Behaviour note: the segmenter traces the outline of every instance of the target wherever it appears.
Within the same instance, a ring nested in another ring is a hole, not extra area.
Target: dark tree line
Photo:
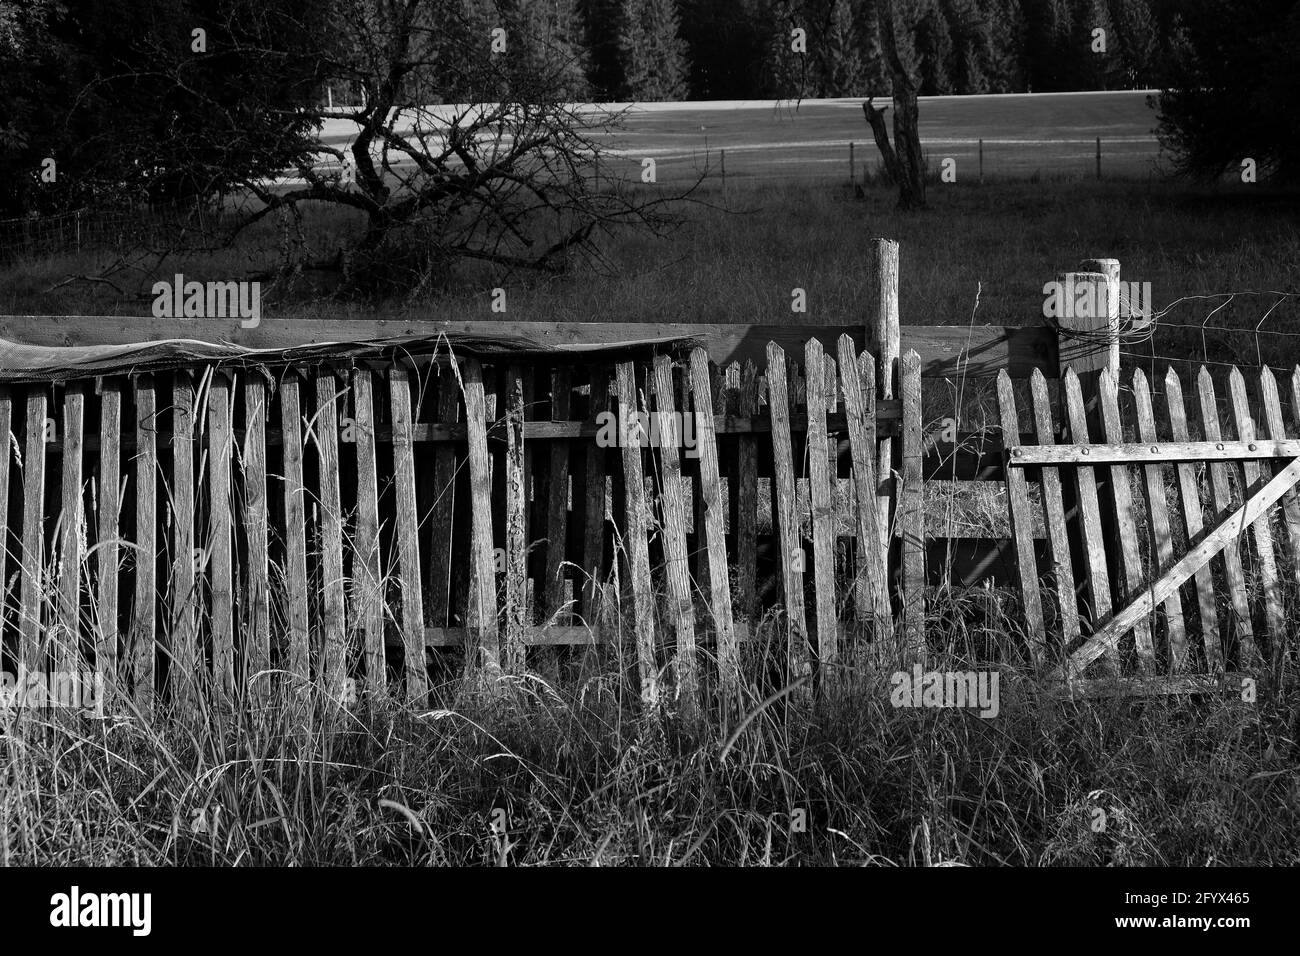
[[[1162,134],[1185,172],[1208,175],[1230,169],[1246,155],[1257,160],[1261,176],[1295,174],[1300,0],[872,0],[0,0],[0,217],[138,199],[150,202],[219,194],[286,168],[310,167],[326,103],[363,111],[379,137],[378,107],[476,102],[540,103],[566,131],[583,120],[560,105],[593,100],[786,99],[833,96],[891,97],[903,82],[909,95],[1161,87]],[[388,209],[381,183],[368,181],[364,156],[358,160],[359,192],[371,186],[375,208]],[[489,52],[489,33],[504,31],[507,53]],[[882,44],[881,11],[890,10],[891,41]],[[471,146],[478,149],[489,130],[477,128]],[[516,111],[504,113],[501,122],[524,122]],[[196,31],[202,31],[206,49],[196,52]],[[531,154],[543,162],[552,144]],[[58,175],[41,165],[55,157]]]

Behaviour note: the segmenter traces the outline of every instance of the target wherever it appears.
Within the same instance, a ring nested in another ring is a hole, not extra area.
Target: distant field
[[[624,131],[607,143],[612,157],[601,173],[639,179],[642,158],[655,158],[660,183],[694,179],[707,167],[712,175],[720,175],[721,151],[725,150],[728,181],[848,178],[849,142],[855,142],[858,168],[872,169],[880,162],[858,98],[795,102],[743,101],[604,105],[599,109],[626,110]],[[988,177],[1027,177],[1037,173],[1048,175],[1094,175],[1096,138],[1102,138],[1104,176],[1145,177],[1154,170],[1160,151],[1154,134],[1155,114],[1147,105],[1148,91],[925,97],[920,100],[921,140],[933,167],[949,156],[957,161],[958,178],[978,176],[978,142],[983,138],[985,171]],[[333,120],[323,129],[322,142],[344,146],[356,132],[351,124]]]

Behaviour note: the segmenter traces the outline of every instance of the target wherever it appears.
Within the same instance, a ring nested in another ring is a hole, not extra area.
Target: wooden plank
[[[173,378],[172,394],[173,434],[170,442],[173,456],[171,489],[173,554],[169,577],[171,644],[173,672],[169,682],[178,700],[184,704],[191,703],[199,668],[196,609],[199,599],[195,581],[195,542],[194,538],[195,502],[194,452],[195,446],[194,389],[188,372],[180,371]]]
[[[38,387],[28,392],[26,420],[26,448],[23,460],[24,482],[22,553],[21,565],[22,573],[19,626],[19,660],[30,671],[42,671],[43,652],[42,603],[43,591],[45,464],[45,447],[47,400],[46,393]]]
[[[569,601],[567,571],[565,565],[568,530],[568,509],[570,490],[570,445],[565,439],[551,442],[546,507],[547,518],[546,529],[547,539],[542,608],[543,620],[559,624],[569,624],[571,614],[566,607]],[[552,385],[551,416],[553,421],[567,421],[571,414],[572,373],[569,365],[556,365],[552,373]]]
[[[108,684],[116,685],[118,676],[118,587],[121,487],[119,441],[121,430],[121,386],[117,380],[104,380],[100,396],[100,429],[97,554],[97,608],[95,635],[96,668]],[[5,461],[0,467],[0,546],[0,571],[0,580],[3,580],[4,554],[7,550],[8,474],[10,400],[7,392],[0,399],[0,433],[4,443]],[[7,593],[7,588],[0,588],[0,592]]]
[[[1091,680],[1081,679],[1051,687],[1050,692],[1054,698],[1125,698],[1179,695],[1220,694],[1240,696],[1244,674],[1184,674],[1172,677]]]
[[[540,625],[531,625],[524,629],[523,640],[527,647],[545,647],[568,646],[592,648],[598,647],[617,637],[593,627],[578,625],[548,627]],[[425,633],[426,648],[455,648],[463,646],[469,629],[462,627],[429,627]],[[753,640],[753,629],[743,622],[737,622],[736,629],[738,642]]]
[[[1075,470],[1075,493],[1079,514],[1079,523],[1091,602],[1087,617],[1094,628],[1111,615],[1111,598],[1106,559],[1107,546],[1102,533],[1101,514],[1094,471],[1091,466],[1079,465]],[[1073,369],[1067,369],[1063,382],[1067,415],[1071,436],[1077,443],[1088,438],[1087,414],[1077,375]],[[1110,648],[1106,654],[1107,666],[1118,670],[1118,648]]]
[[[788,393],[785,353],[775,342],[770,342],[767,351],[767,368],[768,404],[772,425],[772,437],[774,461],[773,496],[777,519],[780,554],[788,633],[788,682],[810,678],[811,670],[803,594],[804,555],[795,508],[796,494],[789,416],[790,408]]]
[[[502,648],[502,668],[507,673],[518,674],[526,671],[526,648],[523,642],[523,631],[530,623],[527,618],[527,493],[523,431],[524,407],[523,379],[519,365],[513,364],[507,368],[505,379],[505,408],[507,449],[505,461],[505,627]]]
[[[815,614],[819,676],[824,688],[840,684],[839,624],[836,611],[834,558],[835,518],[830,480],[828,438],[825,425],[825,414],[827,401],[825,377],[817,372],[823,369],[825,356],[820,342],[812,338],[805,345],[805,366],[808,370],[806,399],[809,422],[808,443],[809,469],[809,489],[812,518]]]
[[[267,469],[265,439],[267,408],[265,383],[254,373],[250,373],[244,383],[245,432],[243,437],[242,472],[244,499],[243,520],[247,550],[246,586],[247,630],[244,635],[245,671],[247,680],[270,669],[270,614],[268,532]]]
[[[232,523],[231,500],[231,462],[233,455],[233,440],[228,381],[219,371],[212,376],[207,395],[208,429],[210,440],[208,460],[209,490],[209,513],[208,546],[210,550],[209,571],[214,680],[217,687],[229,695],[235,691],[234,654]]]
[[[620,439],[623,460],[627,526],[623,542],[627,555],[629,580],[632,593],[633,626],[638,660],[638,668],[642,700],[647,706],[654,707],[661,701],[655,650],[654,606],[650,588],[650,571],[647,544],[648,525],[641,455],[640,430],[635,428],[621,429]],[[629,420],[638,412],[635,369],[632,362],[621,362],[616,369],[620,421]]]
[[[1206,656],[1207,669],[1213,672],[1222,672],[1223,666],[1216,599],[1210,565],[1206,564],[1194,573],[1202,640]],[[1196,542],[1203,529],[1203,515],[1196,470],[1192,463],[1186,462],[1176,465],[1181,509],[1188,542]],[[1186,442],[1189,436],[1182,386],[1178,375],[1171,366],[1165,378],[1165,392],[1171,434],[1175,441]]]
[[[288,627],[288,642],[286,668],[293,677],[302,682],[310,679],[310,666],[308,648],[308,613],[306,559],[307,549],[305,525],[302,426],[298,380],[295,373],[289,372],[280,383],[281,426],[284,438],[285,560],[285,580]]]
[[[1255,521],[1300,479],[1300,458],[1291,462],[1261,488],[1254,492],[1244,504],[1225,517],[1214,529],[1147,589],[1139,593],[1134,601],[1123,609],[1071,656],[1058,676],[1068,680],[1083,673],[1083,669],[1107,649],[1116,646],[1121,635],[1149,614],[1154,606],[1163,601],[1193,575],[1196,569],[1203,566],[1220,550],[1244,533],[1245,527]]]
[[[661,530],[664,552],[664,573],[676,645],[675,665],[679,706],[686,719],[694,719],[699,709],[698,692],[699,686],[694,613],[685,531],[687,514],[678,440],[683,438],[682,429],[678,428],[671,358],[659,354],[653,360],[653,385],[661,436],[665,427],[674,429],[660,445],[662,526]]]
[[[82,442],[85,406],[83,386],[74,382],[65,389],[63,407],[63,443],[61,543],[59,594],[58,635],[52,647],[55,669],[71,674],[80,667],[80,600],[84,531],[84,512],[82,496]]]
[[[1138,444],[1121,442],[1070,444],[1051,446],[1016,446],[1011,449],[1011,464],[1015,466],[1077,464],[1086,462],[1098,466],[1106,464],[1156,464],[1186,461],[1254,461],[1279,458],[1288,460],[1300,455],[1300,441],[1255,441],[1155,442]]]
[[[430,603],[428,614],[435,627],[447,624],[451,606],[451,586],[453,559],[454,516],[456,509],[457,462],[455,448],[439,443],[434,452],[431,541],[433,545],[429,556],[430,578]],[[437,416],[439,422],[450,425],[456,422],[460,407],[460,392],[454,369],[444,368],[439,371]]]
[[[343,516],[340,487],[339,458],[338,382],[330,369],[321,369],[315,374],[316,418],[313,433],[317,450],[320,515],[320,556],[322,599],[321,638],[322,642],[321,679],[327,693],[336,700],[342,692],[348,668],[348,658],[345,583],[342,546]],[[415,590],[419,591],[419,574],[417,565]],[[413,479],[410,492],[414,495]]]
[[[1243,666],[1248,666],[1258,660],[1239,543],[1231,539],[1222,550],[1230,602],[1234,616],[1234,635],[1242,652]],[[1208,442],[1218,442],[1222,439],[1218,416],[1218,406],[1213,382],[1207,369],[1202,365],[1197,381],[1204,435]],[[1208,468],[1214,516],[1220,518],[1229,511],[1231,500],[1227,466],[1221,463],[1211,462]]]
[[[720,365],[762,360],[765,343],[774,341],[786,351],[802,348],[808,337],[816,337],[828,348],[845,332],[862,344],[862,324],[816,326],[677,323],[529,322],[448,320],[430,321],[351,319],[296,319],[291,323],[264,323],[256,328],[244,328],[239,319],[206,319],[201,323],[185,323],[185,338],[262,349],[293,349],[329,343],[358,343],[407,338],[436,342],[440,334],[448,338],[457,355],[509,354],[516,359],[570,349],[587,354],[624,348],[645,352],[653,342],[704,346],[711,361]],[[991,378],[1004,368],[1015,378],[1025,378],[1035,367],[1054,378],[1058,367],[1057,332],[1048,326],[962,326],[903,326],[901,348],[919,352],[923,377]],[[46,346],[134,344],[175,338],[177,321],[146,316],[41,316],[0,316],[0,338],[25,344]]]
[[[525,419],[523,430],[525,441],[588,440],[598,437],[601,426],[594,421],[538,421]],[[410,435],[414,444],[463,445],[467,441],[466,426],[463,422],[414,422]],[[771,434],[770,421],[764,417],[746,418],[730,414],[718,414],[714,416],[714,435],[733,436],[754,436]],[[980,472],[971,479],[1002,481],[1001,469],[990,472],[1002,451],[1000,446],[981,455],[970,453],[959,467]],[[881,435],[900,435],[901,404],[896,400],[877,402],[877,423]],[[793,435],[807,432],[806,415],[798,411],[790,416],[789,423]],[[843,414],[826,415],[828,431],[844,431],[846,424]],[[376,427],[376,445],[392,444],[391,427]],[[266,430],[266,444],[271,447],[280,446],[284,440],[279,428]],[[83,450],[89,452],[99,451],[99,437],[87,435],[84,439]],[[128,435],[121,438],[120,451],[135,451],[135,438]],[[169,442],[173,436],[170,430],[160,429],[155,435],[157,442]],[[929,467],[953,467],[944,464],[942,455],[931,455]],[[46,451],[49,457],[61,457],[61,445],[54,444]],[[978,438],[983,432],[958,432],[959,442],[965,437]],[[235,438],[242,441],[244,430],[238,427],[234,432]],[[200,436],[200,447],[207,447],[207,436]],[[497,420],[489,416],[489,425]]]
[[[1123,588],[1117,596],[1117,601],[1128,602],[1141,587],[1144,575],[1138,547],[1129,474],[1124,463],[1114,463],[1110,469],[1110,489],[1118,538]],[[1099,375],[1099,411],[1104,437],[1111,443],[1122,443],[1124,437],[1118,402],[1118,377],[1107,367]],[[1136,651],[1139,671],[1144,674],[1154,672],[1154,646],[1150,621],[1144,620],[1137,623],[1134,628]]]
[[[696,414],[696,436],[701,476],[700,492],[704,503],[704,534],[708,557],[710,600],[718,659],[720,694],[727,707],[738,704],[740,681],[738,651],[733,619],[725,535],[726,502],[723,498],[715,434],[712,428],[713,410],[709,360],[704,349],[692,351],[690,362],[692,409]]]
[[[905,647],[909,658],[924,661],[926,654],[925,610],[925,524],[924,487],[921,467],[923,452],[923,427],[921,415],[921,381],[919,356],[912,350],[903,355],[900,379],[904,411],[902,443],[902,485],[899,497],[899,522],[901,538],[903,583],[903,622]]]
[[[1073,562],[1067,525],[1060,471],[1057,467],[1042,467],[1040,479],[1046,529],[1050,550],[1054,582],[1057,594],[1064,646],[1071,646],[1081,635]],[[1036,439],[1040,445],[1053,445],[1055,432],[1046,380],[1042,373],[1035,370],[1030,379]]]
[[[607,470],[607,449],[597,442],[589,442],[586,447],[586,481],[584,511],[583,564],[584,579],[582,613],[588,624],[595,624],[599,617],[599,606],[604,580],[606,529],[606,499],[608,491]],[[589,421],[598,428],[610,413],[611,406],[609,389],[610,373],[609,367],[597,364],[590,367]]]
[[[1281,597],[1270,521],[1266,514],[1251,524],[1251,532],[1255,543],[1256,557],[1256,570],[1264,596],[1265,614],[1275,667],[1280,667],[1282,660],[1280,648],[1285,645],[1286,623]],[[1234,366],[1229,373],[1229,388],[1238,439],[1253,443],[1255,439],[1255,427],[1244,379],[1239,369]],[[1241,465],[1244,478],[1243,497],[1261,482],[1261,472],[1259,462],[1245,459]]]
[[[1264,366],[1260,372],[1260,386],[1263,403],[1265,431],[1269,439],[1276,440],[1286,440],[1286,428],[1276,379],[1270,367]],[[1282,498],[1282,515],[1287,534],[1287,539],[1294,579],[1300,585],[1300,497],[1293,489]]]
[[[740,616],[756,620],[759,613],[759,598],[757,588],[757,548],[758,456],[757,442],[751,434],[737,439],[737,485],[735,496],[737,507],[736,536],[737,588]],[[748,359],[743,367],[738,402],[738,414],[744,418],[758,416],[758,372],[754,362]]]
[[[387,676],[384,637],[384,596],[381,566],[379,530],[379,500],[375,436],[375,406],[372,374],[368,368],[354,367],[351,374],[356,438],[357,506],[353,538],[353,619],[359,621],[362,632],[365,678],[372,691],[377,693],[386,686]]]
[[[413,419],[409,373],[402,364],[394,364],[389,371],[390,401],[394,441],[395,526],[398,562],[395,576],[401,596],[402,620],[400,631],[404,650],[404,669],[407,698],[422,701],[427,693],[426,659],[422,644],[422,635],[425,627],[421,584],[414,460],[410,431]]]
[[[472,589],[469,604],[469,621],[475,640],[466,648],[465,665],[467,678],[481,689],[495,694],[499,689],[496,678],[501,669],[495,591],[495,566],[485,400],[482,368],[478,361],[471,358],[464,361],[462,368],[462,386],[469,439],[468,450],[472,522],[471,543],[471,559],[473,564]]]
[[[865,351],[858,355],[851,337],[844,335],[839,340],[839,365],[853,468],[853,485],[856,503],[855,514],[858,539],[858,569],[855,581],[855,599],[858,621],[872,624],[872,641],[882,643],[891,636],[892,620],[885,569],[881,561],[882,549],[876,502],[875,444],[873,407],[875,396],[874,359]]]
[[[1047,641],[1033,539],[1033,516],[1028,495],[1028,486],[1023,472],[1016,468],[1007,468],[1006,485],[1009,517],[1015,545],[1017,575],[1024,611],[1030,655],[1036,667],[1041,666]],[[1001,424],[1005,435],[1019,435],[1018,411],[1012,383],[1007,373],[1001,372],[996,380]]]
[[[1165,475],[1163,466],[1156,463],[1144,466],[1144,488],[1151,542],[1150,553],[1156,557],[1156,573],[1162,573],[1175,561],[1165,487]],[[1170,651],[1170,671],[1175,674],[1183,672],[1188,664],[1185,628],[1180,593],[1175,592],[1163,604]],[[1149,385],[1145,375],[1140,368],[1133,370],[1132,384],[1136,414],[1138,439],[1145,444],[1154,444],[1157,440],[1154,410]]]
[[[134,699],[142,712],[151,713],[155,696],[155,623],[157,592],[156,579],[156,487],[157,457],[155,430],[157,426],[156,393],[152,377],[145,375],[137,380],[135,390],[137,446],[136,450],[135,581],[131,635],[131,651]]]

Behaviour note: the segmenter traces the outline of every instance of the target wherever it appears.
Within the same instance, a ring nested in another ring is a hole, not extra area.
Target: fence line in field
[[[894,662],[926,660],[938,557],[926,527],[926,484],[938,478],[1002,481],[1010,520],[1009,567],[1020,596],[1024,636],[998,643],[997,658],[1080,682],[1097,675],[1186,677],[1282,668],[1288,653],[1282,609],[1289,581],[1300,585],[1299,443],[1289,437],[1276,381],[1265,371],[1259,381],[1265,440],[1240,373],[1229,378],[1230,434],[1224,434],[1210,373],[1198,376],[1199,424],[1189,428],[1177,374],[1163,380],[1167,414],[1158,420],[1145,376],[1132,378],[1133,412],[1121,407],[1117,356],[1106,336],[1074,328],[1044,352],[1024,349],[1019,330],[959,330],[974,347],[946,352],[949,331],[896,326],[897,243],[873,245],[878,279],[870,327],[782,330],[765,327],[651,327],[639,344],[598,328],[539,328],[534,337],[605,345],[571,352],[537,348],[518,324],[489,330],[461,322],[463,351],[413,361],[402,349],[300,360],[204,363],[201,368],[26,377],[0,392],[0,427],[13,438],[0,478],[0,581],[15,554],[17,591],[0,594],[0,649],[32,670],[87,663],[143,708],[189,701],[207,683],[225,693],[314,680],[335,695],[351,682],[423,700],[432,682],[455,671],[487,691],[547,660],[583,661],[626,645],[644,702],[696,712],[733,706],[759,627],[774,628],[780,684],[805,694],[844,685]],[[1001,430],[978,454],[934,453],[927,445],[922,380],[954,369],[996,376]],[[1032,428],[1022,432],[1015,378],[1029,388]],[[1093,281],[1115,282],[1118,267],[1099,259]],[[1063,413],[1054,421],[1048,379],[1058,380]],[[1288,393],[1293,418],[1300,405],[1300,370]],[[693,442],[662,424],[691,421]],[[1177,497],[1167,494],[1167,465],[1176,465]],[[6,335],[24,320],[0,320]]]

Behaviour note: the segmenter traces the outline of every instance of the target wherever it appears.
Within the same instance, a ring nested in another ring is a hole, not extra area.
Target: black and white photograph
[[[1170,929],[1232,947],[1285,920],[1284,869],[1300,865],[1300,0],[0,0],[0,911],[12,932],[82,942],[345,944],[408,922],[412,938],[443,946],[442,910],[521,939],[566,913],[585,931],[694,916],[760,935],[797,916],[820,945],[825,912],[962,933],[998,912],[998,935],[1105,941]]]

